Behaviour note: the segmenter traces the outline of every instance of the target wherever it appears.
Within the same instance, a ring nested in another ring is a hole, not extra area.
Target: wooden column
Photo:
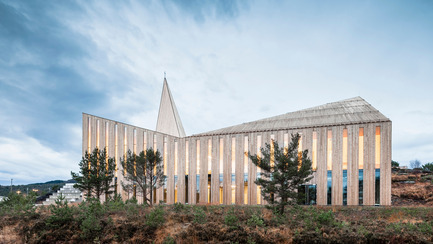
[[[236,187],[235,196],[235,203],[238,205],[242,205],[244,202],[244,149],[244,137],[242,134],[238,134],[237,136],[236,134],[236,148],[235,152],[236,156],[235,166],[235,183]]]
[[[173,204],[175,200],[175,180],[174,178],[175,174],[174,169],[175,171],[175,165],[176,143],[174,138],[173,137],[169,137],[168,139],[167,137],[167,148],[168,152],[166,155],[167,164],[166,162],[167,170],[167,204]]]
[[[189,193],[189,203],[191,204],[195,204],[197,203],[196,199],[197,187],[196,181],[197,177],[197,141],[195,138],[191,138],[190,142],[189,143],[189,151],[190,163],[189,168],[190,166],[189,185],[190,190]]]
[[[227,205],[232,203],[231,202],[231,163],[232,157],[231,159],[232,144],[232,140],[230,135],[226,135],[224,138],[224,151],[223,156],[224,154],[224,160],[223,165],[224,163],[223,169],[224,167],[223,176],[223,203]]]
[[[317,129],[317,166],[317,205],[327,205],[327,127],[322,127]]]
[[[178,176],[177,198],[178,202],[182,203],[183,205],[185,202],[185,174],[185,168],[186,164],[185,155],[185,138],[181,138],[179,139],[178,140],[178,172],[176,172]]]
[[[200,185],[199,183],[200,191],[200,197],[199,195],[200,200],[199,201],[204,204],[208,203],[208,152],[208,148],[209,138],[207,137],[201,137],[200,140]]]
[[[375,180],[375,139],[375,128],[374,124],[367,124],[364,128],[364,173],[363,180],[364,184],[363,191],[363,195],[364,205],[374,205],[375,199],[375,192],[374,188]]]
[[[212,150],[211,161],[212,159],[211,166],[211,203],[214,204],[219,204],[219,148],[220,144],[218,136],[213,136],[212,139]]]
[[[249,157],[248,162],[248,199],[248,204],[251,205],[256,205],[257,203],[257,185],[253,182],[256,180],[257,172],[257,167],[253,164],[251,159]],[[256,142],[257,144],[257,134],[255,133],[250,133],[249,135],[249,139],[248,144],[249,152],[252,156],[257,154],[257,147]]]
[[[332,164],[333,162],[332,169],[332,205],[343,205],[343,182],[342,159],[343,156],[342,151],[342,146],[343,132],[341,126],[337,126],[332,128]]]
[[[381,124],[381,154],[380,177],[380,205],[391,205],[391,175],[392,145],[391,147],[392,141],[392,122],[386,122]]]
[[[347,186],[347,205],[359,205],[359,146],[359,125],[351,125],[347,127],[348,137],[348,153]]]

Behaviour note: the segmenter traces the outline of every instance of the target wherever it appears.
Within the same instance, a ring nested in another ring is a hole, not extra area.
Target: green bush
[[[335,218],[333,212],[330,210],[328,211],[324,211],[318,214],[317,217],[316,221],[322,225],[334,226]]]
[[[35,193],[30,193],[30,194],[26,196],[12,192],[1,203],[0,201],[0,214],[4,215],[8,214],[9,215],[20,217],[30,217],[30,218],[38,216],[38,215],[35,211],[35,207],[34,205],[36,197]]]
[[[193,213],[194,219],[193,217],[193,222],[200,224],[202,224],[206,222],[206,214],[202,208],[198,206],[194,206],[193,209]]]
[[[257,226],[258,227],[263,227],[264,225],[264,221],[262,217],[257,215],[254,213],[247,221],[247,225],[255,227]]]
[[[165,215],[164,210],[162,206],[157,206],[153,208],[150,213],[146,215],[146,219],[145,224],[151,228],[156,228],[164,224],[164,220],[165,222],[164,213]]]
[[[182,212],[185,208],[185,207],[182,203],[176,202],[178,203],[173,204],[173,211],[177,213],[178,213]]]
[[[235,214],[234,208],[231,208],[227,213],[224,218],[224,223],[232,229],[234,229],[238,228],[239,224],[239,220],[237,216]]]
[[[81,236],[83,239],[90,240],[94,240],[99,238],[100,232],[103,226],[103,218],[106,212],[106,210],[103,204],[101,204],[99,200],[95,198],[89,198],[83,202],[79,205],[79,209],[80,213],[78,218],[78,222],[80,226],[81,232],[82,230]]]
[[[55,200],[55,204],[49,206],[49,211],[50,209],[51,215],[46,219],[46,223],[49,227],[54,228],[59,228],[65,225],[69,224],[74,220],[73,213],[73,209],[68,206],[68,203],[62,195],[57,199]]]
[[[122,199],[120,195],[118,194],[117,194],[113,196],[115,197],[109,197],[104,203],[105,206],[107,210],[111,212],[120,211],[124,210],[125,206],[125,204]]]

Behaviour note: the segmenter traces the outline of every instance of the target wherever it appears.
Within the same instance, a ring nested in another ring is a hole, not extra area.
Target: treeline
[[[13,192],[17,192],[18,191],[23,194],[27,194],[27,188],[29,193],[32,192],[39,196],[45,195],[51,191],[56,191],[62,187],[67,183],[74,183],[74,181],[72,180],[62,181],[64,180],[53,180],[55,181],[50,181],[43,183],[35,183],[24,185],[13,185],[12,188]],[[9,185],[0,185],[0,196],[8,196],[11,190],[11,186]]]

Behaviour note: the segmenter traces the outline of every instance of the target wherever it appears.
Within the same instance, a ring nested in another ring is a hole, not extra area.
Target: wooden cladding
[[[123,181],[121,159],[128,150],[138,153],[150,147],[160,150],[164,158],[164,173],[168,176],[165,186],[155,191],[156,201],[164,201],[170,204],[177,202],[193,204],[199,203],[204,204],[265,204],[259,188],[254,182],[260,175],[260,170],[248,158],[247,153],[260,155],[260,149],[273,140],[281,147],[287,147],[291,140],[291,133],[301,133],[302,137],[299,149],[308,150],[308,155],[313,162],[314,176],[310,183],[317,186],[316,200],[318,205],[328,205],[328,194],[332,205],[359,205],[373,205],[379,201],[381,205],[391,205],[391,141],[392,127],[391,122],[369,123],[365,124],[312,128],[298,130],[286,130],[223,135],[196,136],[180,138],[98,117],[83,113],[83,154],[96,148],[107,148],[108,155],[115,158],[116,165],[117,191],[124,199],[132,198],[133,193],[123,190],[120,183]],[[141,201],[140,193],[137,189],[137,201]],[[377,193],[376,183],[380,186]],[[327,180],[331,181],[330,188]]]

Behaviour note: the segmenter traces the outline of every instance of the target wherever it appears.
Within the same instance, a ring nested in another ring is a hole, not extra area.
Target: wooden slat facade
[[[300,132],[302,136],[302,150],[308,150],[308,155],[312,160],[313,144],[313,131],[317,137],[317,168],[310,183],[316,185],[317,189],[316,199],[318,205],[327,205],[327,142],[328,130],[332,130],[332,205],[343,205],[343,130],[347,129],[347,205],[359,205],[359,131],[362,127],[364,131],[363,158],[363,205],[375,205],[375,197],[376,127],[380,127],[380,185],[380,205],[391,205],[391,147],[392,125],[390,121],[370,123],[311,128],[268,131],[233,134],[195,136],[180,138],[98,117],[87,114],[83,114],[82,152],[91,151],[96,147],[107,148],[108,155],[115,158],[117,165],[116,175],[118,184],[117,191],[124,199],[131,198],[133,194],[122,189],[121,184],[123,180],[121,161],[127,149],[139,154],[142,150],[152,147],[160,151],[162,155],[166,154],[167,179],[166,194],[162,188],[157,190],[155,202],[164,201],[170,204],[176,202],[197,204],[196,193],[199,188],[199,203],[220,204],[220,139],[222,139],[223,184],[223,203],[240,205],[246,203],[254,205],[258,203],[258,189],[254,182],[257,176],[257,168],[248,157],[247,169],[244,168],[245,153],[245,140],[249,151],[252,155],[257,154],[258,135],[260,137],[261,147],[270,142],[272,137],[282,148],[287,137],[290,143],[292,133]],[[235,162],[234,175],[235,181],[232,186],[232,158]],[[244,173],[247,173],[247,188],[244,187]],[[185,172],[188,154],[189,172]],[[188,173],[188,183],[186,186],[185,173]],[[232,199],[232,189],[235,189],[234,199]],[[187,141],[189,152],[185,152]],[[197,162],[201,170],[197,173]],[[186,199],[186,188],[188,188],[188,199]],[[173,180],[177,175],[177,185]],[[199,183],[195,181],[199,174]],[[197,144],[201,150],[197,152]],[[174,165],[177,161],[176,172]],[[261,197],[261,204],[265,203]],[[232,152],[232,143],[235,148]],[[140,202],[142,198],[137,196]]]

